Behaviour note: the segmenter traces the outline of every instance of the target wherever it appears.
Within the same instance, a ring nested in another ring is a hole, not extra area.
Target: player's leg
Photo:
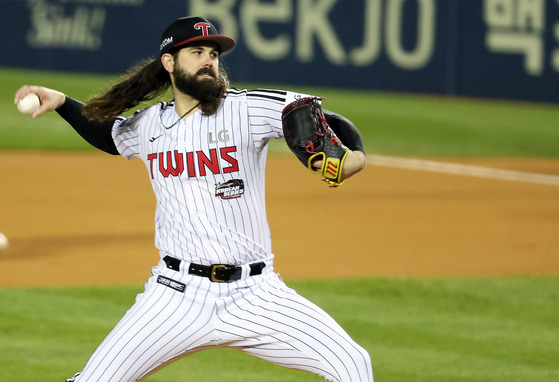
[[[208,341],[207,336],[210,331],[207,324],[211,318],[213,309],[204,304],[204,294],[211,293],[198,284],[203,278],[193,278],[193,282],[186,287],[185,294],[170,287],[155,282],[156,278],[152,278],[146,285],[144,293],[138,296],[136,302],[128,311],[93,354],[80,374],[74,378],[74,382],[97,382],[101,381],[122,382],[137,381],[156,369],[179,357],[186,355],[188,350],[194,349]]]
[[[224,340],[230,339],[228,345],[268,361],[289,368],[307,371],[322,376],[328,381],[343,382],[373,382],[371,360],[367,351],[360,346],[324,311],[286,286],[276,274],[269,277],[256,278],[257,284],[248,289],[241,289],[218,307],[218,315],[222,322],[221,328]]]

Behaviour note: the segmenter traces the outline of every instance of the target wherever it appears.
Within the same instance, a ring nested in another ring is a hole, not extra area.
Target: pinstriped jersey
[[[250,91],[230,88],[215,114],[206,117],[200,110],[183,120],[176,112],[174,103],[159,103],[141,111],[130,117],[118,119],[113,126],[113,139],[121,155],[127,159],[140,158],[145,164],[156,198],[155,225],[155,244],[162,258],[167,255],[189,262],[208,265],[213,264],[242,264],[271,258],[271,235],[266,216],[265,197],[265,170],[268,140],[283,137],[281,115],[284,106],[307,95],[279,90],[261,89]]]

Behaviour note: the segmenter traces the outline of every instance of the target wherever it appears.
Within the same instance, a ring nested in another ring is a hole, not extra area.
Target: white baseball
[[[24,114],[31,114],[36,111],[39,107],[40,105],[40,101],[39,97],[35,94],[33,93],[29,93],[23,98],[18,102],[17,106],[20,112]]]
[[[0,232],[0,251],[2,251],[8,248],[9,244],[9,242],[7,238],[4,234]]]

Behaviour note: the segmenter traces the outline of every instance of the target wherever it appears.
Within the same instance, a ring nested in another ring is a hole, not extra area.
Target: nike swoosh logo
[[[153,137],[148,141],[153,142],[157,139],[164,135],[165,134],[162,134],[156,137]]]

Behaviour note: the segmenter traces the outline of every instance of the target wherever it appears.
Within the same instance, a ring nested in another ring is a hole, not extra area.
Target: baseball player
[[[284,109],[295,101],[309,96],[291,91],[263,89],[249,91],[230,88],[227,76],[219,62],[221,54],[233,48],[235,40],[219,34],[212,24],[200,17],[185,17],[175,21],[163,32],[158,59],[146,61],[105,93],[83,104],[58,91],[38,86],[23,86],[14,94],[16,102],[29,93],[38,94],[42,104],[33,117],[55,110],[89,143],[103,151],[129,159],[138,158],[144,162],[156,197],[155,242],[161,257],[134,304],[98,347],[81,371],[67,381],[84,382],[139,381],[176,360],[206,349],[225,347],[233,348],[285,367],[314,373],[329,381],[346,382],[373,382],[370,356],[327,313],[286,286],[274,269],[270,230],[266,219],[264,178],[268,140],[284,136]],[[351,122],[337,114],[324,110],[324,117],[346,148],[337,184],[363,169],[366,163],[361,136]],[[119,117],[125,111],[168,90],[172,89],[174,101],[157,103],[128,117]],[[312,160],[312,170],[319,172],[328,157]]]

